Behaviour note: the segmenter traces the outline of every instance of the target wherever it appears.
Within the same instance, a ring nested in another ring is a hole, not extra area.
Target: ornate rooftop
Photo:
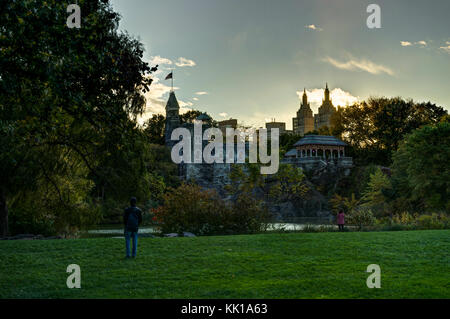
[[[346,146],[348,145],[344,142],[333,136],[313,135],[307,135],[301,139],[294,144],[294,146],[311,145],[319,145],[338,146]]]

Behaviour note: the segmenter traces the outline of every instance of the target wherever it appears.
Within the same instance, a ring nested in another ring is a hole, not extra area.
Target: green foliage
[[[147,120],[144,124],[144,134],[146,135],[147,139],[148,142],[153,144],[164,145],[165,143],[165,137],[164,133],[165,127],[165,116],[160,114],[153,114],[152,117]]]
[[[363,226],[369,226],[374,224],[375,222],[375,218],[372,212],[369,208],[361,206],[359,206],[351,211],[346,217],[347,221],[347,223],[353,225],[357,225],[359,230],[361,230]]]
[[[196,118],[202,114],[207,114],[205,115],[209,116],[210,120],[207,121],[207,124],[211,126],[217,126],[217,122],[214,120],[212,118],[208,113],[197,110],[190,110],[180,115],[180,122],[181,124],[186,123],[193,123]]]
[[[362,201],[364,206],[368,207],[375,211],[377,216],[383,215],[387,212],[388,208],[386,204],[387,199],[384,193],[392,189],[392,187],[388,176],[383,173],[379,167],[373,174],[370,174],[370,178],[366,189],[363,194]]]
[[[413,207],[426,210],[445,211],[450,211],[450,171],[448,163],[450,156],[450,123],[443,122],[433,126],[425,126],[408,135],[395,154],[393,168],[392,182],[396,197],[401,201],[409,203],[409,209]]]
[[[265,196],[266,198],[275,202],[302,200],[309,190],[309,188],[305,183],[306,179],[302,169],[293,166],[289,164],[280,164],[278,172],[276,174],[265,176],[260,173],[260,164],[246,164],[244,165],[236,164],[231,166],[230,179],[231,183],[224,188],[231,194],[235,196],[241,194],[252,194],[252,196]]]
[[[200,186],[187,184],[183,184],[175,189],[170,189],[164,196],[164,201],[163,206],[153,210],[155,220],[163,233],[176,232],[174,233],[191,232],[197,235],[248,233],[258,232],[264,230],[269,216],[266,209],[262,205],[262,203],[245,193],[239,195],[232,204],[226,202],[219,197],[215,191],[211,190],[203,190]]]
[[[411,214],[407,212],[402,212],[404,213],[394,215],[392,219],[389,224],[398,225],[404,226],[403,229],[439,229],[443,229],[450,228],[450,216],[444,213],[436,214],[438,213],[426,214]]]
[[[382,165],[389,165],[392,161],[391,154],[397,150],[399,144],[405,135],[424,125],[437,123],[448,112],[442,108],[430,103],[415,103],[411,100],[406,101],[398,97],[394,98],[386,98],[370,98],[366,101],[349,106],[343,109],[341,122],[343,135],[354,149],[354,156],[356,161],[360,163],[374,163]]]
[[[273,200],[277,202],[281,202],[293,200],[299,200],[303,199],[309,190],[309,187],[305,183],[305,176],[302,169],[288,164],[281,164],[277,173],[271,178],[272,182],[270,186],[269,197]]]
[[[13,201],[16,197],[25,195],[41,203],[45,197],[41,189],[50,184],[58,194],[74,185],[85,198],[75,200],[74,190],[70,190],[70,201],[58,195],[59,204],[55,204],[55,195],[46,201],[44,211],[55,208],[55,229],[65,229],[62,225],[69,224],[71,228],[84,223],[85,204],[91,202],[90,195],[99,197],[103,200],[107,197],[114,197],[120,200],[133,195],[148,199],[152,183],[162,186],[146,171],[145,144],[135,118],[144,111],[145,103],[144,95],[152,82],[151,73],[157,70],[142,60],[144,45],[127,34],[118,31],[119,15],[113,11],[108,1],[79,1],[83,13],[82,29],[70,29],[66,27],[66,3],[54,0],[8,1],[2,8],[0,18],[2,33],[0,37],[0,137],[1,152],[0,159],[0,236],[7,234],[8,204],[23,205]],[[88,195],[78,184],[78,180],[89,180],[95,184]],[[31,221],[38,212],[15,208],[16,216],[22,216],[27,211]],[[83,175],[72,174],[62,177],[76,166]],[[43,208],[38,204],[35,209]]]
[[[99,205],[87,199],[89,194],[93,187],[93,182],[83,177],[82,172],[73,172],[69,175],[52,175],[50,183],[47,179],[40,179],[37,183],[35,190],[23,192],[16,196],[13,201],[11,207],[11,231],[14,233],[30,233],[48,235],[62,234],[68,236],[76,235],[77,231],[82,228],[96,223],[100,220],[101,214]]]
[[[283,158],[285,153],[293,148],[293,145],[303,137],[299,134],[283,134],[279,136],[279,142],[280,158]]]
[[[341,210],[345,211],[343,212],[345,213],[349,213],[353,211],[359,206],[360,202],[360,200],[356,199],[354,192],[353,194],[352,192],[351,197],[343,197],[336,193],[330,200],[330,203],[332,208],[332,212],[337,215],[337,213]]]

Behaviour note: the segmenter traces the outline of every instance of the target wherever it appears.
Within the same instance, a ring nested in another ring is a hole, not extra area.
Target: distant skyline
[[[323,89],[328,81],[334,106],[349,104],[374,96],[399,96],[417,101],[430,101],[450,110],[449,76],[450,72],[450,1],[444,0],[427,1],[409,0],[387,1],[329,0],[285,0],[279,1],[257,0],[154,0],[112,0],[113,9],[122,15],[120,28],[139,38],[146,48],[144,59],[152,64],[160,64],[147,99],[147,117],[154,113],[163,113],[170,89],[170,80],[164,81],[165,76],[174,68],[174,88],[182,110],[195,109],[208,112],[217,120],[235,118],[247,125],[260,126],[274,118],[287,124],[288,129],[292,129],[292,119],[299,107],[301,94],[306,87],[312,110],[316,113],[323,97]],[[381,29],[367,29],[367,5],[375,3],[381,6]]]

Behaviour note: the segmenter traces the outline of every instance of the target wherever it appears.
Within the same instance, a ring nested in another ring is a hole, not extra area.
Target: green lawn
[[[0,241],[0,298],[333,298],[450,298],[450,230],[436,230],[434,231],[319,233],[298,233],[184,238],[140,238],[138,250],[138,258],[134,260],[124,260],[124,239],[104,238],[70,240]],[[81,268],[81,289],[68,289],[66,285],[66,267],[70,264],[78,264]],[[381,289],[369,289],[366,285],[368,264],[379,264],[381,268]]]

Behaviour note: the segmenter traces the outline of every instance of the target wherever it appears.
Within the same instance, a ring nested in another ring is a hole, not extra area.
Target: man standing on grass
[[[131,206],[125,209],[123,218],[124,224],[124,231],[126,242],[126,258],[130,258],[130,238],[132,238],[132,258],[136,257],[137,249],[138,232],[138,228],[142,221],[142,212],[136,205],[137,200],[134,196],[130,200],[130,204]]]

